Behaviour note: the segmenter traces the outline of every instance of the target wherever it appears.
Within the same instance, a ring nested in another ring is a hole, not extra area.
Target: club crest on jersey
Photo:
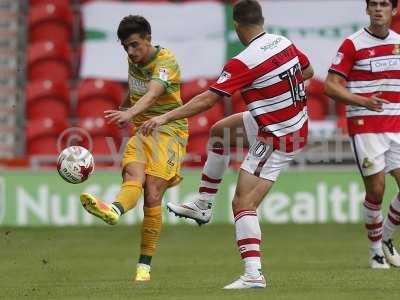
[[[400,53],[400,45],[399,44],[395,44],[394,47],[394,49],[392,53],[396,55],[399,55]]]
[[[159,71],[159,78],[163,81],[168,81],[169,76],[169,72],[168,69],[164,68],[160,68]]]
[[[372,161],[368,158],[364,158],[362,165],[362,168],[367,169],[373,166],[374,165],[373,161]]]
[[[333,61],[333,64],[336,65],[340,64],[342,61],[344,57],[343,53],[339,52],[338,52],[335,57]]]
[[[222,83],[230,79],[231,78],[231,74],[225,71],[223,71],[217,81],[218,84]]]

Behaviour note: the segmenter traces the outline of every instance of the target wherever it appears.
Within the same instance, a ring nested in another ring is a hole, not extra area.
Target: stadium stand
[[[24,154],[33,155],[45,150],[36,149],[35,142],[39,127],[49,123],[48,118],[55,124],[64,119],[64,124],[78,124],[96,136],[100,129],[120,140],[121,134],[113,129],[109,131],[98,125],[105,109],[117,109],[126,92],[126,84],[104,80],[99,78],[80,80],[78,73],[84,32],[80,14],[81,6],[93,0],[31,0],[24,2],[26,6],[16,1],[8,0],[9,4],[1,6],[8,11],[4,14],[12,29],[18,20],[12,17],[18,10],[28,18],[20,18],[21,28],[26,30],[29,43],[26,44],[26,75],[25,92],[18,96],[26,99],[26,112],[27,124],[18,123],[16,117],[6,124],[18,124],[19,128],[26,128],[26,150],[15,151],[14,149],[24,149],[24,142],[20,142],[21,147],[15,147],[14,142],[18,140],[15,127],[2,127],[1,141],[14,141],[8,146],[8,154],[3,155],[18,157]],[[315,138],[330,136],[331,139],[337,139],[336,131],[342,134],[347,132],[344,106],[335,104],[325,95],[322,81],[312,80],[306,87],[309,100],[309,107],[311,135],[315,134]],[[247,110],[240,94],[236,93],[229,99],[210,112],[189,119],[191,135],[188,152],[204,159],[209,130],[213,123],[225,115]],[[214,78],[198,78],[182,83],[181,94],[184,103],[207,88]],[[15,107],[16,100],[15,85],[2,87],[0,112],[8,112]],[[18,60],[18,54],[0,61],[5,63],[3,70],[14,74]],[[14,36],[8,34],[7,40],[10,50],[15,49],[18,38],[17,30]],[[42,127],[43,133],[48,133],[48,141],[52,140],[50,134],[63,126],[53,125],[51,129]],[[400,17],[395,16],[392,28],[400,32]],[[96,152],[107,153],[105,146],[96,141]],[[55,155],[57,150],[53,147],[47,147],[46,151]],[[24,85],[24,78],[15,73],[20,85]],[[167,0],[151,0],[151,2],[167,2]],[[20,43],[19,48],[24,49],[24,43]],[[3,45],[6,38],[0,37]],[[23,108],[13,113],[23,112]],[[98,124],[91,128],[88,124]],[[173,1],[169,2],[187,2],[191,1]],[[30,129],[31,124],[35,130]],[[222,2],[234,2],[230,0]]]
[[[124,93],[122,87],[119,83],[100,79],[95,79],[93,80],[85,80],[81,81],[78,87],[78,92],[77,115],[79,118],[94,117],[103,117],[105,110],[113,109],[117,109],[122,102]]]
[[[31,44],[28,48],[27,53],[28,80],[42,79],[46,78],[51,74],[53,80],[68,80],[72,75],[72,52],[70,46],[66,43],[55,43],[51,41],[43,41]]]
[[[51,118],[38,118],[36,119],[28,120],[26,127],[27,147],[27,151],[28,155],[49,155],[54,154],[58,152],[57,142],[61,133],[66,129],[70,127],[70,124],[65,120],[55,120]]]
[[[26,110],[28,119],[51,117],[58,120],[65,120],[69,118],[70,114],[70,94],[69,87],[66,81],[54,81],[51,79],[39,79],[34,81],[30,81],[27,85],[26,92],[27,108]]]
[[[52,41],[56,43],[61,43],[70,40],[72,35],[73,21],[73,13],[68,2],[66,1],[44,1],[33,5],[28,14],[28,18],[29,38],[30,42],[45,41]]]

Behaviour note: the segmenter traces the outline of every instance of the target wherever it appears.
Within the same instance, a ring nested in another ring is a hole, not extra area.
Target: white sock
[[[365,225],[368,234],[368,238],[370,242],[370,249],[371,255],[378,254],[383,256],[382,245],[383,218],[381,211],[381,205],[376,204],[368,199],[366,197],[363,207]]]
[[[146,264],[140,263],[138,263],[137,266],[141,266],[149,270],[151,269],[151,266]]]
[[[219,185],[221,183],[223,175],[229,164],[230,157],[228,155],[216,153],[211,150],[208,153],[207,160],[203,168],[202,175],[199,188],[199,204],[202,205],[208,206],[208,204],[212,203],[218,191]]]
[[[254,277],[259,277],[261,270],[260,248],[261,238],[261,232],[256,212],[248,210],[244,210],[235,214],[235,221],[236,239],[242,259],[245,265],[245,274]]]
[[[400,195],[396,195],[396,196],[391,202],[388,214],[386,219],[384,223],[383,234],[383,240],[386,241],[392,238],[393,232],[395,231],[396,227],[400,225]]]

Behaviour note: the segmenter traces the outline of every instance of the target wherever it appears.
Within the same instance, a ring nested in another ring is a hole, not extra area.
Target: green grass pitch
[[[54,300],[71,299],[180,299],[185,300],[202,299],[319,299],[400,299],[400,269],[380,270],[370,270],[367,265],[368,250],[363,225],[330,225],[263,225],[263,270],[268,279],[269,288],[259,290],[225,291],[220,289],[241,274],[242,266],[234,239],[234,227],[230,225],[207,225],[200,228],[193,226],[170,226],[164,228],[157,255],[153,258],[152,281],[143,285],[131,282],[138,256],[140,228],[119,226],[114,227],[68,228],[0,228],[0,299],[50,299]]]

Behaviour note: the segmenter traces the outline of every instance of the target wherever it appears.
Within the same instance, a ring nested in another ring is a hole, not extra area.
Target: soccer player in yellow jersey
[[[129,73],[129,94],[122,106],[126,109],[105,111],[105,117],[109,123],[115,123],[121,126],[132,121],[135,127],[134,133],[126,146],[122,162],[122,174],[123,182],[120,191],[112,205],[105,203],[95,196],[87,193],[81,194],[81,201],[84,208],[90,213],[112,225],[117,223],[121,215],[135,207],[140,196],[144,191],[144,216],[142,228],[141,254],[139,258],[135,281],[150,281],[150,264],[160,235],[162,219],[161,204],[163,195],[167,188],[177,184],[181,180],[180,171],[181,160],[184,155],[188,135],[187,120],[183,119],[174,121],[167,124],[154,134],[150,136],[145,136],[137,129],[147,120],[155,116],[161,115],[182,105],[180,94],[180,70],[173,53],[169,49],[151,45],[151,27],[148,21],[140,15],[130,15],[123,18],[119,25],[117,35],[128,55]]]

